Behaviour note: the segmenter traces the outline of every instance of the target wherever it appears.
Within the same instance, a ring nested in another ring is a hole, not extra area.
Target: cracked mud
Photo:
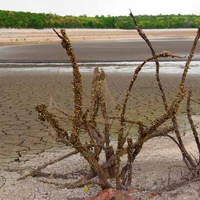
[[[0,95],[0,199],[55,199],[74,199],[80,197],[87,197],[97,194],[100,189],[95,187],[86,194],[83,189],[69,190],[58,190],[53,186],[39,182],[37,178],[29,178],[19,182],[15,180],[19,177],[19,173],[5,171],[9,168],[10,169],[27,166],[37,166],[55,156],[72,150],[57,143],[50,137],[47,124],[39,122],[34,107],[37,104],[49,102],[50,96],[55,78],[55,73],[42,71],[28,72],[30,71],[14,71],[9,68],[0,74],[0,86],[1,90]],[[148,123],[164,110],[161,101],[155,79],[153,74],[141,74],[140,78],[136,84],[129,102],[127,114],[133,116],[139,117]],[[73,111],[73,103],[71,85],[71,74],[67,73],[59,74],[58,82],[56,86],[55,100],[60,107],[69,112]],[[117,103],[122,101],[124,92],[131,78],[131,74],[109,73],[108,75],[107,82],[110,92]],[[71,168],[79,170],[80,166],[76,166],[78,162],[87,169],[87,166],[84,160],[78,156],[73,157],[57,164],[44,170],[45,173],[54,170],[58,173],[67,173]],[[160,164],[157,168],[163,169],[162,163],[167,169],[177,164],[185,169],[181,161],[181,157],[179,154],[172,163],[167,164],[156,154],[149,155],[148,159],[142,155],[136,163],[135,170],[140,171],[144,162],[153,157],[155,159],[159,158]],[[179,79],[179,75],[168,75],[161,77],[165,86],[167,95],[172,97],[176,90]],[[200,81],[199,76],[188,76],[188,85],[193,85],[194,100],[200,101]],[[90,85],[92,78],[92,74],[84,74],[83,77],[85,88],[84,93],[85,103],[87,108],[90,93]],[[144,181],[139,184],[149,187],[157,187],[163,183],[164,178],[159,180],[155,175],[154,179],[158,181],[149,181],[149,183],[145,183],[147,174],[150,176],[154,176],[151,171],[145,174],[141,172]],[[196,115],[200,113],[199,105],[195,104],[194,105]],[[185,101],[181,107],[181,113],[185,113]],[[151,165],[146,163],[151,169],[155,168],[155,163]],[[142,179],[141,177],[136,177],[136,180]],[[178,173],[176,168],[173,173]],[[165,177],[167,180],[168,171]],[[137,180],[134,185],[138,185]],[[164,173],[161,171],[160,176]],[[154,146],[150,143],[150,147]]]

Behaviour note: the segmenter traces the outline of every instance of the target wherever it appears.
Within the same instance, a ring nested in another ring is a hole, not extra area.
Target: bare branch
[[[60,157],[45,163],[43,165],[39,166],[35,169],[21,177],[16,180],[19,180],[17,181],[22,180],[28,177],[29,176],[33,176],[43,169],[50,165],[51,165],[62,160],[78,153],[80,153],[76,150]]]
[[[155,57],[156,69],[156,77],[160,91],[161,91],[161,95],[165,109],[166,111],[168,108],[167,101],[165,93],[162,85],[160,80],[159,73],[159,68],[160,68],[158,59],[156,58]],[[156,54],[151,43],[144,32],[140,29],[134,16],[130,10],[130,15],[132,18],[135,24],[137,30],[139,34],[144,40],[147,44],[151,51],[152,55],[153,56],[157,55]]]
[[[190,88],[188,97],[187,102],[187,114],[188,120],[190,124],[192,131],[194,137],[196,142],[199,153],[199,157],[200,155],[200,143],[198,135],[198,133],[194,124],[191,113],[191,102],[192,88]]]

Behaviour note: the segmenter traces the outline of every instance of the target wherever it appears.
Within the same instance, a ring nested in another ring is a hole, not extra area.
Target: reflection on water
[[[72,72],[72,69],[70,63],[0,63],[0,71],[9,71],[13,72],[16,71],[39,72],[43,71],[52,72],[52,73],[57,72],[57,67],[60,67],[60,72],[63,73]],[[105,72],[110,73],[108,72],[123,73],[128,73],[133,72],[136,68],[137,66],[141,64],[141,62],[97,62],[91,63],[93,62],[90,62],[86,63],[78,63],[80,67],[80,71],[83,72],[89,73],[93,72],[93,71],[95,67],[99,67],[105,70]],[[179,74],[183,73],[183,70],[185,65],[185,61],[175,61],[173,62],[160,62],[160,73],[163,74]],[[200,61],[195,61],[191,62],[190,67],[189,74],[199,74],[200,76]],[[141,72],[146,73],[154,73],[156,67],[154,62],[151,62],[146,64],[143,68]]]

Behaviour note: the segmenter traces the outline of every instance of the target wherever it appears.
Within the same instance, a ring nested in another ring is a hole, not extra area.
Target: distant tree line
[[[132,20],[129,16],[109,16],[111,15],[106,16],[100,15],[102,16],[89,17],[86,15],[78,16],[61,16],[54,14],[37,13],[23,12],[6,11],[0,10],[0,27],[11,28],[34,28],[38,29],[55,27],[56,28],[104,28],[131,29],[136,28]],[[157,28],[155,29],[164,28],[197,28],[200,18],[200,16],[192,14],[193,15],[163,15],[139,15],[135,17],[140,27],[150,29]]]

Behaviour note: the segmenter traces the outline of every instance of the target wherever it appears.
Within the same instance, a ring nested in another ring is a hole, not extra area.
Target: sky
[[[141,15],[146,14],[150,15],[167,14],[196,14],[200,15],[200,0],[190,0],[188,1],[180,0],[123,0],[0,0],[0,10],[5,10],[20,11],[40,13],[51,13],[60,15],[64,16],[65,15],[72,15],[77,16],[86,14],[88,16],[103,15],[107,16],[108,15],[114,16],[125,15],[129,15],[129,9],[131,9],[134,15]]]

